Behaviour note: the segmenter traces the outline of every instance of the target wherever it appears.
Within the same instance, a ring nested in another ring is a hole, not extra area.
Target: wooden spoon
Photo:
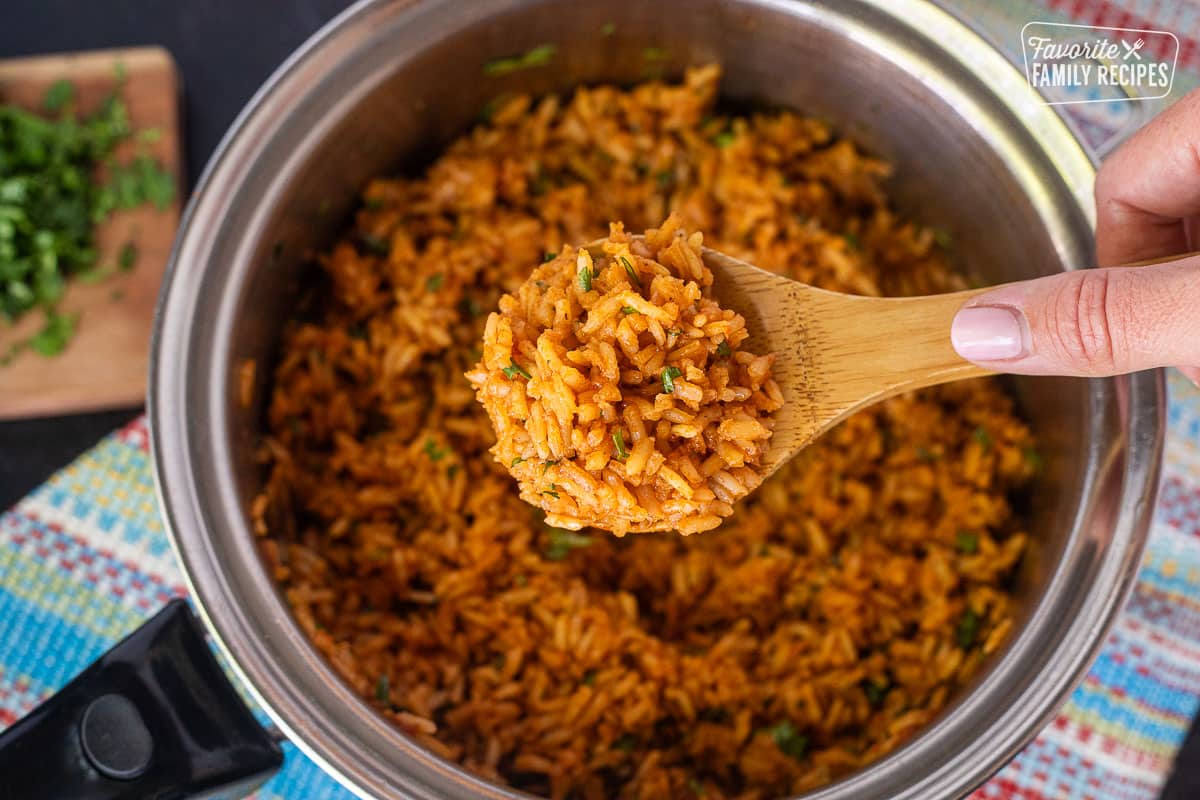
[[[722,306],[742,314],[750,335],[742,347],[754,353],[774,352],[776,358],[773,373],[786,401],[776,413],[771,445],[763,463],[764,479],[824,432],[861,408],[904,392],[957,380],[995,374],[961,358],[951,346],[950,329],[954,316],[967,300],[994,287],[920,297],[874,297],[850,295],[820,289],[767,271],[706,247],[702,257],[715,276],[712,294]]]
[[[706,247],[702,257],[715,276],[712,294],[722,306],[743,314],[750,335],[743,345],[754,353],[775,352],[774,375],[786,402],[776,414],[771,446],[763,461],[764,479],[827,430],[860,409],[901,393],[957,380],[996,374],[962,359],[951,345],[950,329],[953,318],[968,299],[999,286],[928,296],[906,297],[871,297],[850,295],[824,290],[783,277]],[[1187,253],[1123,264],[1127,267],[1146,266],[1178,260],[1197,253]]]
[[[851,414],[867,406],[906,391],[995,373],[963,360],[952,347],[949,334],[952,319],[967,299],[995,287],[920,297],[886,298],[850,295],[820,289],[765,270],[705,246],[701,256],[714,275],[712,295],[723,306],[744,316],[749,336],[741,345],[751,353],[775,353],[773,375],[786,401],[776,413],[771,445],[762,462],[764,480],[808,444]],[[595,258],[602,257],[604,239],[584,245]]]

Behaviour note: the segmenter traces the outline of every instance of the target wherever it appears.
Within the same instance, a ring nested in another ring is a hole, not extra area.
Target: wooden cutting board
[[[25,350],[6,366],[0,366],[0,419],[48,415],[140,405],[144,401],[152,320],[157,294],[179,220],[180,200],[184,192],[179,122],[179,77],[171,56],[162,48],[148,47],[0,60],[0,102],[39,110],[47,88],[62,78],[74,83],[80,112],[92,111],[116,86],[119,68],[125,75],[122,93],[134,131],[157,128],[162,135],[151,143],[124,142],[115,155],[121,161],[146,151],[176,177],[175,203],[163,211],[151,206],[116,212],[95,232],[102,265],[116,263],[124,243],[134,241],[139,255],[134,268],[89,285],[71,279],[59,309],[65,313],[79,312],[77,332],[63,352],[50,358]],[[0,320],[0,353],[7,352],[10,344],[36,333],[45,322],[41,310],[33,310],[11,326]]]

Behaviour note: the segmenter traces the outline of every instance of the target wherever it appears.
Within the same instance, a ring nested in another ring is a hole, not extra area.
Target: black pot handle
[[[283,754],[276,740],[256,720],[229,681],[205,641],[201,627],[183,600],[175,600],[100,658],[48,700],[0,735],[0,800],[182,800],[219,797],[236,798],[255,789],[283,765]]]

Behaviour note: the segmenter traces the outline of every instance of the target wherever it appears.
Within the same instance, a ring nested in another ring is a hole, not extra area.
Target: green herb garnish
[[[618,460],[623,461],[629,457],[629,453],[626,446],[621,429],[617,429],[612,432],[612,437],[616,450],[616,456]]]
[[[43,99],[43,109],[49,112],[57,112],[63,109],[75,99],[75,89],[73,84],[65,79],[60,79],[50,86]]]
[[[633,265],[627,257],[622,254],[619,258],[631,282],[636,288],[640,289],[642,285],[640,278]]]
[[[508,379],[515,379],[519,375],[520,375],[527,379],[532,379],[531,375],[526,369],[522,367],[513,360],[510,360],[510,366],[502,368],[502,371]]]
[[[581,682],[584,686],[593,687],[595,684],[597,675],[596,670],[592,669],[586,672],[583,676]]]
[[[658,61],[667,60],[669,56],[668,52],[662,48],[653,46],[645,48],[642,52],[643,58],[648,61]]]
[[[956,639],[958,644],[962,649],[966,650],[971,648],[975,642],[979,627],[980,621],[979,617],[973,610],[968,608],[956,626]]]
[[[731,349],[728,340],[723,340],[718,344],[716,352],[719,356],[728,357],[731,355]]]
[[[433,275],[426,279],[425,286],[426,292],[430,293],[437,292],[442,286],[444,282],[444,274],[440,272]]]
[[[978,551],[979,541],[979,535],[969,530],[960,530],[956,535],[956,545],[959,551],[965,554],[973,554]]]
[[[885,683],[881,684],[870,680],[863,681],[863,688],[869,703],[873,708],[877,708],[881,707],[884,699],[891,686]]]
[[[118,265],[121,271],[129,271],[133,269],[136,264],[138,257],[138,249],[134,243],[131,241],[125,243],[120,250],[118,257]]]
[[[358,237],[359,243],[368,254],[384,257],[390,254],[390,246],[388,241],[380,237],[368,234],[363,234]]]
[[[661,379],[663,393],[669,394],[673,393],[675,388],[674,379],[682,376],[682,370],[674,366],[667,366],[662,370]]]
[[[736,136],[730,131],[721,131],[713,137],[714,144],[719,148],[724,149],[734,142]]]
[[[557,254],[549,251],[546,251],[543,256],[543,262],[547,263],[557,258]]]
[[[579,269],[577,277],[579,287],[582,292],[586,292],[591,291],[593,277],[590,268],[585,265]]]
[[[78,313],[66,314],[53,311],[48,313],[45,324],[41,330],[29,339],[28,346],[40,355],[49,357],[61,353],[74,335],[79,317]]]
[[[800,734],[789,720],[785,720],[770,728],[767,731],[781,751],[795,760],[802,760],[807,752],[808,742],[807,737]]]
[[[382,703],[388,703],[390,698],[390,682],[387,674],[381,674],[378,679],[375,689],[376,699]]]
[[[637,740],[635,736],[629,733],[623,734],[614,741],[612,747],[617,750],[627,753],[631,752],[637,746]]]
[[[431,437],[424,442],[423,451],[431,460],[435,462],[439,461],[446,456],[450,450],[440,447]]]
[[[557,46],[550,44],[544,44],[533,48],[521,55],[517,56],[494,59],[486,63],[483,70],[485,75],[496,77],[509,74],[520,70],[548,65],[557,51]]]
[[[1041,473],[1044,467],[1044,461],[1041,455],[1036,449],[1030,447],[1024,449],[1022,452],[1024,460],[1028,463],[1035,473]]]
[[[98,268],[94,228],[118,208],[131,208],[147,202],[166,204],[174,195],[174,179],[153,159],[142,153],[126,164],[113,160],[117,146],[133,138],[127,107],[118,94],[119,88],[101,102],[97,110],[84,116],[77,113],[75,86],[64,79],[49,86],[40,107],[54,116],[51,120],[10,105],[0,105],[0,321],[13,322],[35,308],[43,312],[46,322],[39,333],[11,345],[4,357],[6,362],[25,349],[49,356],[61,352],[76,329],[76,316],[61,315],[56,309],[70,278],[86,275],[94,281],[111,275],[114,270]],[[96,179],[101,165],[107,168],[107,182]],[[123,250],[118,263],[128,260]]]
[[[519,456],[512,459],[510,466],[514,467],[521,463],[525,462],[527,459]]]
[[[593,540],[590,536],[552,527],[549,531],[549,540],[544,553],[545,558],[552,561],[563,561],[572,550],[589,547]]]
[[[625,305],[627,306],[623,306],[621,310],[624,315],[629,315],[640,314],[639,310],[631,306]]]
[[[861,250],[861,242],[858,234],[851,232],[845,232],[844,238],[848,245],[854,250]]]
[[[985,452],[989,449],[992,443],[991,437],[987,430],[982,426],[977,428],[972,432],[972,436],[981,446]]]
[[[555,483],[551,483],[549,489],[542,491],[542,494],[550,496],[556,499],[560,499],[560,495],[558,492],[558,488]]]
[[[601,26],[600,31],[603,36],[611,36],[615,34],[616,30],[616,25],[612,22],[608,22]]]

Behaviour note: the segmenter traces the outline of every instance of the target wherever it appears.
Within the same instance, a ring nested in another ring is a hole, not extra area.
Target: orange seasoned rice
[[[262,455],[267,480],[252,509],[263,556],[304,631],[345,681],[422,746],[489,779],[553,798],[775,798],[819,787],[882,757],[924,728],[1004,641],[1014,622],[1009,580],[1028,540],[1012,500],[1036,469],[1031,436],[997,382],[974,380],[898,397],[853,416],[806,449],[742,502],[718,530],[691,536],[649,533],[625,537],[555,528],[520,498],[513,478],[488,453],[496,438],[464,374],[479,361],[486,311],[528,279],[530,264],[603,236],[611,219],[640,231],[675,214],[686,230],[703,230],[707,245],[809,284],[863,294],[920,294],[961,288],[932,230],[897,216],[885,196],[888,167],[832,133],[826,123],[785,110],[730,117],[716,108],[718,68],[691,70],[682,83],[578,89],[570,98],[511,97],[417,176],[373,180],[351,230],[322,257],[314,311],[286,327],[273,375]]]
[[[498,436],[492,454],[518,481],[522,498],[546,511],[546,524],[574,531],[590,525],[617,533],[675,530],[687,534],[712,529],[733,512],[733,504],[762,482],[759,466],[769,444],[773,422],[770,415],[783,404],[782,393],[770,376],[774,355],[756,355],[740,348],[748,335],[744,319],[709,296],[714,276],[702,259],[702,233],[687,236],[675,215],[637,239],[613,222],[608,239],[587,248],[570,248],[536,268],[515,294],[505,294],[485,326],[482,361],[468,374]]]

